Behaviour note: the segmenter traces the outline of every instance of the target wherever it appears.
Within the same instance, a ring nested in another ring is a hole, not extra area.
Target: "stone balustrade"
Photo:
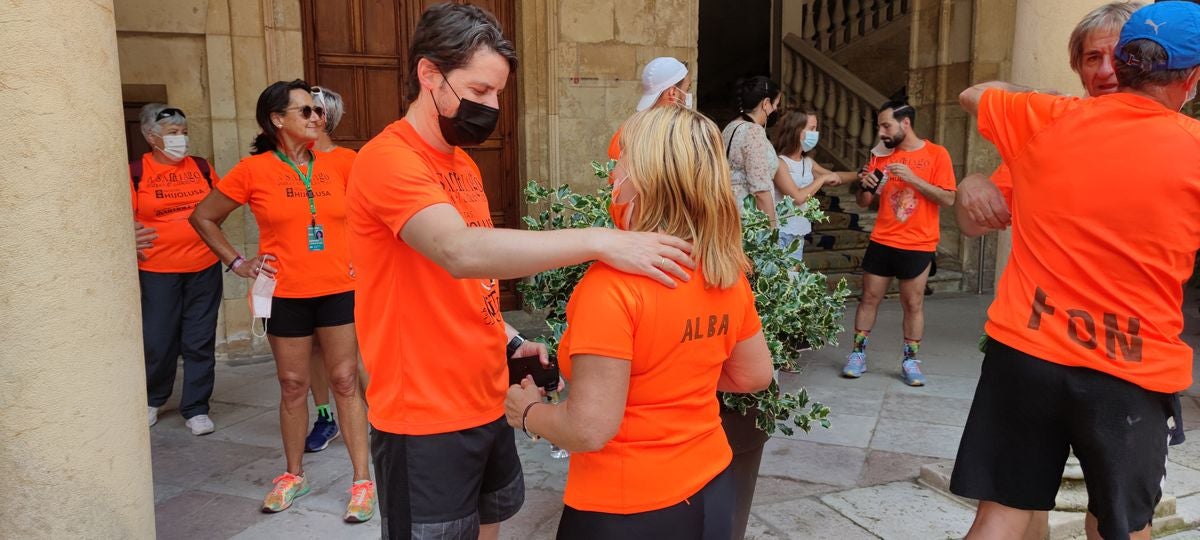
[[[912,0],[808,0],[803,7],[803,20],[801,37],[820,51],[832,52],[847,45],[859,38],[906,15],[911,11]]]

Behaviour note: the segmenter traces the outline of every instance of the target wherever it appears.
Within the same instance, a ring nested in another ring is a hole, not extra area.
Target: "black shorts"
[[[310,298],[287,298],[273,297],[270,317],[266,324],[268,334],[278,337],[305,337],[313,335],[315,328],[339,326],[354,323],[354,291],[345,292]]]
[[[991,501],[1016,509],[1047,511],[1053,509],[1069,448],[1074,450],[1084,474],[1088,495],[1088,510],[1097,517],[1103,538],[1122,538],[1149,525],[1160,497],[1167,456],[1168,419],[1172,414],[1174,395],[1148,391],[1134,384],[1096,370],[1061,365],[1025,354],[992,339],[988,343],[980,378],[955,462],[950,488],[953,493],[968,498]]]
[[[615,514],[577,510],[568,506],[564,507],[557,534],[557,540],[664,539],[710,540],[726,540],[732,537],[735,489],[733,476],[728,467],[695,494],[678,504],[662,509],[632,514]]]
[[[371,430],[371,449],[376,478],[384,539],[405,539],[474,540],[478,538],[480,524],[492,524],[507,520],[519,511],[524,501],[523,473],[515,445],[514,432],[502,417],[488,424],[455,432],[431,435],[400,435]]]
[[[862,268],[865,272],[882,277],[895,277],[902,280],[909,280],[918,277],[933,264],[936,252],[917,251],[894,248],[874,241],[870,241],[862,261]]]

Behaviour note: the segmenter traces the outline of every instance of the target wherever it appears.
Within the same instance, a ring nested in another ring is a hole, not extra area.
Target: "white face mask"
[[[260,271],[256,278],[251,290],[250,301],[250,307],[252,318],[252,326],[251,330],[254,335],[258,337],[265,337],[266,320],[264,323],[264,333],[260,335],[254,332],[253,324],[253,320],[258,318],[267,319],[271,318],[271,313],[273,293],[276,286],[276,279],[270,276],[266,273]]]
[[[693,94],[689,92],[685,94],[685,101],[684,106],[689,109],[694,109],[694,98]]]
[[[187,155],[188,143],[188,139],[187,135],[162,135],[163,146],[160,150],[170,159],[174,162],[179,162]]]
[[[817,146],[819,139],[819,131],[808,131],[803,133],[803,139],[801,144],[803,152],[808,152],[812,150]]]

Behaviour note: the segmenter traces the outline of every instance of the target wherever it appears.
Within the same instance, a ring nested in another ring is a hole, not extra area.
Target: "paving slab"
[[[844,487],[856,486],[866,459],[866,451],[859,448],[830,446],[778,437],[774,437],[765,444],[759,475]]]
[[[829,418],[832,426],[828,429],[817,427],[806,433],[797,429],[793,435],[777,434],[776,437],[808,442],[859,448],[865,448],[869,445],[878,420],[876,416],[862,416],[843,414],[836,411],[831,411]]]
[[[255,505],[255,501],[227,495],[189,489],[157,505],[155,515],[157,538],[164,540],[214,540],[230,538],[261,520],[262,514]]]
[[[772,538],[764,533],[768,531],[780,531],[785,534],[784,538],[800,540],[874,540],[878,537],[818,500],[810,499],[801,500],[754,507],[753,514],[760,522],[758,526],[764,528],[754,532],[765,538]]]
[[[943,461],[936,458],[877,450],[868,450],[867,458],[861,475],[858,481],[858,486],[867,486],[888,483],[903,480],[914,480],[919,477],[921,468],[926,465]]]
[[[357,539],[377,539],[381,537],[381,523],[378,517],[365,523],[349,524],[343,522],[340,515],[294,507],[278,514],[265,515],[264,519],[230,538],[238,540],[272,540],[284,538],[313,539],[333,538],[350,540]]]
[[[963,428],[887,418],[881,418],[876,426],[874,436],[870,443],[870,449],[947,459],[953,459],[956,455]]]
[[[897,482],[820,496],[821,501],[869,532],[882,538],[891,539],[925,539],[962,538],[970,527],[974,512],[929,489],[921,487],[912,482]]]
[[[904,420],[939,425],[959,427],[965,426],[967,417],[972,400],[923,393],[903,392],[888,392],[880,410],[879,415],[884,418]]]

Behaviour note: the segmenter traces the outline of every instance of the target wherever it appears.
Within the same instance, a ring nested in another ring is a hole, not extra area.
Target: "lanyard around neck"
[[[316,213],[314,194],[311,181],[313,173],[315,169],[315,154],[310,152],[310,161],[308,166],[307,175],[301,171],[297,165],[292,160],[279,150],[275,150],[275,155],[282,161],[291,167],[296,173],[304,184],[312,218],[312,223],[315,227],[317,211]]]

